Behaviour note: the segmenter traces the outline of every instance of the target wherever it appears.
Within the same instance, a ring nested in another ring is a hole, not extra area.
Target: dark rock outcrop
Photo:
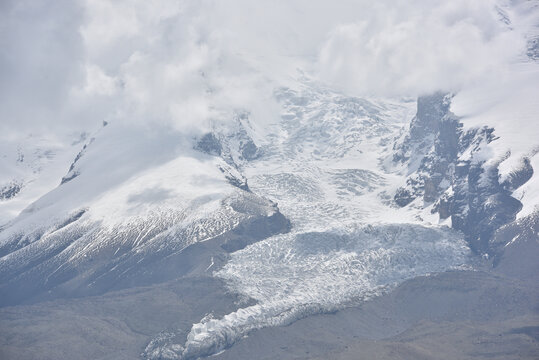
[[[246,177],[234,168],[228,164],[224,163],[223,165],[219,166],[219,170],[223,173],[228,183],[242,190],[250,191]]]
[[[535,36],[537,37],[530,38],[527,43],[527,51],[526,53],[529,58],[535,61],[539,61],[539,36]]]
[[[0,201],[4,200],[8,200],[13,198],[19,194],[22,188],[22,184],[14,181],[0,188]]]
[[[431,96],[419,97],[417,115],[411,122],[409,131],[403,139],[394,146],[395,153],[393,157],[393,162],[406,164],[409,175],[404,186],[395,191],[394,202],[402,208],[414,202],[415,206],[432,206],[432,213],[438,213],[442,220],[451,217],[452,227],[463,232],[472,249],[479,254],[494,252],[490,242],[497,229],[515,220],[517,212],[522,208],[521,202],[511,196],[512,192],[529,180],[534,172],[528,159],[522,159],[522,166],[501,182],[498,168],[499,162],[494,164],[478,154],[482,149],[496,139],[494,129],[486,127],[464,130],[459,118],[449,111],[451,96],[438,93]]]
[[[72,180],[78,176],[80,175],[80,173],[76,168],[77,163],[83,156],[87,150],[88,146],[94,142],[95,138],[91,138],[89,142],[82,147],[82,148],[73,161],[67,173],[61,180],[60,186],[61,185]]]
[[[222,145],[220,141],[215,134],[210,132],[202,136],[195,145],[195,149],[200,151],[209,155],[220,156],[222,152]]]
[[[231,127],[232,130],[224,132],[215,131],[205,134],[195,142],[194,149],[209,155],[219,157],[223,160],[223,164],[219,165],[219,169],[230,184],[238,188],[246,191],[250,191],[247,181],[241,170],[243,163],[257,159],[260,155],[260,150],[248,133],[245,126],[249,126],[248,114],[241,113],[236,115],[235,126]]]

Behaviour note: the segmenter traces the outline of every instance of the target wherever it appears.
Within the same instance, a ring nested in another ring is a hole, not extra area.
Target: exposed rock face
[[[196,143],[194,149],[210,155],[221,157],[224,163],[218,167],[230,184],[243,190],[250,191],[246,177],[241,173],[241,168],[244,163],[257,159],[261,152],[245,128],[249,125],[248,114],[242,113],[236,115],[235,124],[231,129],[223,130],[215,130],[202,136]]]
[[[207,154],[215,156],[220,156],[228,163],[237,167],[247,161],[254,160],[260,156],[260,149],[259,149],[246,129],[250,126],[249,121],[248,113],[240,113],[236,115],[234,126],[224,129],[215,129],[211,132],[207,133],[200,138],[195,145],[195,149]]]
[[[223,174],[228,182],[230,184],[238,188],[246,191],[250,191],[247,181],[247,178],[233,166],[232,166],[227,163],[223,163],[219,168],[219,169]]]
[[[67,173],[61,180],[61,184],[63,184],[72,180],[78,176],[80,175],[80,173],[76,168],[77,163],[84,155],[87,150],[88,146],[91,145],[94,140],[94,138],[92,138],[88,143],[84,145],[71,164],[69,169]]]
[[[22,184],[14,181],[2,187],[0,187],[0,201],[4,200],[8,200],[18,195],[22,188]]]
[[[424,203],[433,203],[442,192],[446,190],[449,184],[447,180],[452,176],[459,149],[462,145],[467,148],[466,144],[460,144],[459,141],[462,136],[462,126],[457,119],[449,110],[450,96],[438,93],[432,96],[419,98],[417,114],[411,122],[409,133],[405,137],[402,142],[397,143],[394,147],[396,151],[393,158],[395,162],[408,163],[409,173],[413,173],[407,179],[406,187],[399,188],[394,198],[398,206],[406,206],[416,198],[423,197]]]
[[[485,127],[476,129],[464,130],[461,122],[449,109],[451,96],[438,93],[431,96],[419,98],[417,114],[411,123],[409,131],[403,139],[395,145],[394,162],[407,164],[409,176],[405,185],[397,190],[394,197],[395,203],[402,207],[414,202],[416,206],[432,207],[432,212],[437,212],[442,220],[451,217],[452,227],[463,232],[472,249],[478,253],[492,253],[493,249],[489,243],[497,229],[515,220],[516,214],[522,207],[521,202],[511,196],[512,192],[531,178],[533,171],[529,159],[523,159],[521,168],[513,172],[507,179],[500,183],[498,163],[491,165],[479,153],[484,146],[495,140],[494,129]]]
[[[468,240],[473,250],[482,253],[488,253],[492,250],[489,243],[495,231],[505,224],[514,221],[517,213],[522,207],[521,202],[512,197],[510,192],[506,190],[499,184],[497,166],[484,170],[479,163],[464,167],[462,173],[456,174],[453,184],[453,193],[445,196],[443,200],[449,204],[452,223],[454,228],[465,233]]]
[[[197,150],[209,155],[221,157],[223,163],[218,167],[230,184],[238,188],[246,191],[250,191],[247,180],[240,170],[238,165],[230,154],[231,153],[229,147],[223,147],[221,139],[226,139],[222,136],[220,136],[213,133],[207,133],[197,142],[194,148]]]
[[[208,133],[202,136],[195,146],[195,149],[203,152],[210,155],[220,156],[222,152],[222,146],[220,141],[214,133]]]

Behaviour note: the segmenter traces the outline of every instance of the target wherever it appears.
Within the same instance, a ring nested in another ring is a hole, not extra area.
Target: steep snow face
[[[74,135],[59,137],[44,135],[29,135],[24,138],[0,138],[0,197],[0,227],[17,216],[23,209],[36,200],[59,185],[63,175],[88,135],[86,132]]]
[[[231,192],[231,188],[224,180],[217,167],[218,159],[195,152],[192,148],[192,141],[185,136],[162,129],[149,129],[111,125],[104,128],[94,137],[88,140],[69,169],[65,168],[62,184],[27,208],[14,222],[12,229],[23,224],[45,222],[40,220],[62,219],[70,212],[77,209],[88,209],[87,217],[109,224],[122,223],[128,219],[143,216],[153,211],[186,208],[195,199],[205,197],[208,201],[221,199]]]
[[[109,289],[158,282],[193,272],[202,271],[209,265],[211,256],[218,256],[268,236],[288,229],[288,223],[279,212],[275,204],[252,193],[232,185],[222,170],[227,165],[221,158],[204,154],[193,149],[194,140],[167,129],[157,128],[152,129],[109,125],[87,141],[64,177],[61,184],[29,206],[0,232],[0,286],[4,303],[15,303],[47,292],[52,295],[66,293],[71,295],[101,293]],[[232,230],[242,227],[242,233],[232,235]],[[184,255],[184,251],[189,248],[189,254]]]
[[[414,218],[414,212],[392,207],[389,195],[399,179],[398,175],[386,172],[382,161],[392,150],[389,140],[398,133],[415,110],[415,102],[374,101],[344,96],[304,81],[297,89],[282,88],[274,92],[282,107],[281,118],[264,128],[266,141],[259,144],[259,157],[242,165],[251,189],[277,202],[282,212],[292,221],[291,233],[275,236],[247,247],[232,254],[230,260],[213,275],[225,280],[232,290],[257,301],[255,305],[242,308],[219,319],[208,317],[193,326],[184,344],[166,343],[158,347],[149,346],[145,354],[150,359],[168,354],[173,358],[192,359],[213,354],[226,348],[253,330],[269,326],[284,325],[311,314],[335,310],[365,301],[412,277],[450,269],[468,263],[469,249],[460,235],[446,227],[427,227]]]

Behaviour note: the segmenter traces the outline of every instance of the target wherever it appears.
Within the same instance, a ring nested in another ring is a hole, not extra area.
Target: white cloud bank
[[[439,90],[456,91],[484,76],[494,76],[501,71],[522,52],[525,44],[523,36],[502,20],[504,13],[502,8],[495,6],[495,2],[487,0],[469,1],[464,0],[446,1],[419,1],[389,1],[375,2],[364,11],[359,13],[359,20],[353,23],[340,25],[332,32],[320,53],[318,68],[322,78],[347,91],[361,94],[388,95],[417,95],[429,93]]]
[[[104,120],[146,124],[163,124],[188,132],[196,132],[205,128],[211,119],[227,118],[234,109],[245,108],[266,117],[273,88],[296,77],[298,69],[330,86],[357,95],[412,96],[437,90],[457,90],[485,76],[495,76],[524,49],[524,36],[501,18],[506,15],[511,16],[512,6],[495,0],[457,1],[316,1],[298,0],[263,2],[240,0],[160,0],[156,1],[130,0],[43,1],[9,0],[0,4],[0,131],[4,134],[16,132],[81,129]]]

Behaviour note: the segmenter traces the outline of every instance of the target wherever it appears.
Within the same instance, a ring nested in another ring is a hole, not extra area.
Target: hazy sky
[[[450,1],[414,0],[346,1],[278,0],[265,2],[248,0],[86,0],[3,0],[0,4],[0,130],[4,136],[43,131],[70,131],[100,124],[103,120],[150,124],[166,124],[185,131],[196,131],[206,126],[209,119],[229,116],[230,111],[240,108],[256,111],[257,106],[269,100],[274,87],[291,83],[302,73],[336,89],[355,95],[396,96],[414,96],[442,89],[456,91],[485,77],[497,76],[522,53],[525,46],[524,34],[508,21],[523,20],[514,2],[489,0],[454,0]]]

